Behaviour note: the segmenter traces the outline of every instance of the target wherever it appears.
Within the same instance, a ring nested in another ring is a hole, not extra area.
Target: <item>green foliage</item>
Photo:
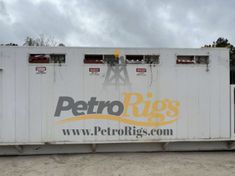
[[[14,43],[9,43],[5,44],[0,44],[0,46],[18,46],[18,44]]]
[[[216,41],[212,42],[214,43],[210,45],[206,45],[203,47],[225,47],[230,49],[230,66],[235,66],[235,47],[230,43],[229,43],[228,39],[220,37],[220,39],[219,37]]]

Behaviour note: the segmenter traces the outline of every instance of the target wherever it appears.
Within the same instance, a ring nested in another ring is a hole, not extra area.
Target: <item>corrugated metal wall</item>
[[[28,143],[59,142],[64,143],[71,142],[75,143],[94,142],[160,141],[163,140],[172,141],[177,140],[230,139],[229,90],[229,72],[228,51],[220,49],[120,49],[122,55],[129,54],[160,54],[160,64],[152,68],[148,65],[128,65],[126,66],[130,80],[130,85],[116,87],[103,85],[108,67],[105,65],[84,65],[83,60],[85,54],[112,54],[115,49],[89,48],[37,48],[4,47],[0,48],[2,64],[4,68],[0,73],[0,91],[2,86],[3,91],[0,95],[2,100],[0,125],[1,129],[0,135],[1,143]],[[90,97],[95,96],[100,100],[118,100],[123,101],[123,92],[139,92],[145,95],[149,91],[154,94],[154,98],[158,100],[167,99],[177,100],[181,102],[180,111],[180,117],[176,122],[165,126],[155,128],[165,128],[174,130],[174,136],[147,136],[144,138],[138,139],[134,136],[64,136],[60,129],[75,128],[92,128],[96,125],[104,127],[121,128],[127,125],[120,122],[116,122],[109,120],[86,120],[60,125],[56,124],[56,121],[72,116],[71,112],[62,113],[61,117],[54,117],[55,109],[59,96],[69,96],[74,98],[74,100],[84,100],[88,101]],[[57,64],[46,64],[47,69],[46,74],[36,74],[35,68],[39,65],[28,63],[28,54],[38,54],[39,53],[62,53],[66,54],[66,63],[61,66]],[[176,55],[210,55],[209,71],[206,71],[206,66],[184,65],[176,65]],[[88,71],[90,67],[99,67],[101,72],[97,75],[90,75]],[[137,67],[146,68],[147,71],[145,75],[137,76],[136,71]]]

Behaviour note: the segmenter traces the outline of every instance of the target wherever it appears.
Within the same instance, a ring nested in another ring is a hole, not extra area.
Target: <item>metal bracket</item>
[[[95,144],[91,144],[92,153],[96,153],[96,147],[97,145]]]
[[[167,148],[169,143],[170,142],[166,142],[161,144],[163,145],[161,147],[164,152]]]
[[[23,146],[21,145],[16,145],[14,146],[16,150],[20,153],[23,153]]]
[[[228,149],[230,149],[234,148],[235,144],[235,142],[233,141],[228,141],[227,144]]]

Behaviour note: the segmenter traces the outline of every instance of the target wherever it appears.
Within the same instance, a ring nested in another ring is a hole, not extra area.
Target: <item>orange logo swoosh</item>
[[[121,122],[126,124],[138,126],[151,127],[163,126],[169,124],[170,124],[176,121],[177,119],[177,118],[170,120],[166,121],[152,122],[153,121],[142,122],[129,119],[124,118],[119,116],[110,115],[106,114],[86,114],[88,115],[83,115],[79,116],[71,117],[58,121],[57,120],[57,124],[64,124],[66,123],[78,121],[92,119],[96,119],[111,120]]]

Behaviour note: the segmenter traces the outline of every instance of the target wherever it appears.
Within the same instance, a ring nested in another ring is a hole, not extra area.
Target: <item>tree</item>
[[[230,49],[230,66],[235,66],[235,47],[230,43],[229,43],[228,39],[221,37],[219,38],[215,41],[214,40],[213,44],[209,45],[204,45],[204,47],[225,47]]]
[[[35,39],[34,39],[31,37],[26,37],[25,42],[23,45],[24,46],[36,46],[36,42]]]
[[[59,43],[58,46],[64,47],[66,46],[62,43]]]
[[[18,44],[14,43],[9,43],[5,44],[0,44],[0,46],[18,46]]]
[[[35,38],[27,36],[24,43],[23,46],[46,46],[50,47],[61,46],[66,46],[62,43],[61,42],[58,46],[57,43],[53,37],[48,37],[42,34],[37,37]]]

